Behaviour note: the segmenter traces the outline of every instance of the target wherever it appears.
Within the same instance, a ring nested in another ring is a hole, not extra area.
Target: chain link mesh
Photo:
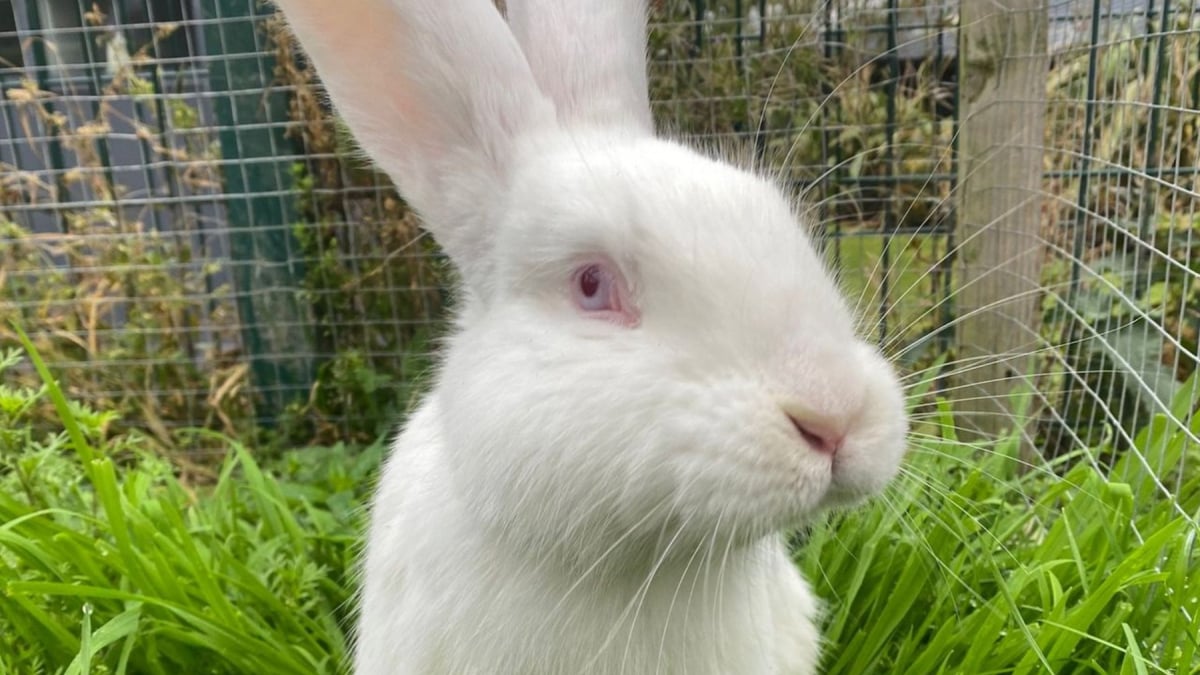
[[[429,372],[450,273],[388,181],[355,156],[348,133],[330,116],[316,80],[271,8],[254,0],[0,0],[0,345],[13,344],[9,320],[25,325],[74,397],[116,411],[174,449],[179,428],[201,426],[241,434],[264,430],[289,443],[372,440],[400,418]],[[670,0],[654,13],[650,44],[652,101],[662,127],[702,142],[741,147],[802,194],[808,217],[871,332],[907,372],[942,367],[942,389],[953,396],[965,362],[941,355],[967,352],[955,337],[973,312],[959,306],[964,288],[975,282],[1004,297],[1003,270],[972,281],[954,263],[966,248],[957,200],[966,174],[957,159],[965,100],[987,64],[959,63],[961,8],[956,4],[863,0],[832,3]],[[1016,57],[1046,59],[1045,96],[1039,189],[1021,198],[1034,206],[1039,257],[1035,325],[1024,326],[1033,372],[1016,374],[1031,398],[1026,436],[1046,456],[1058,456],[1115,437],[1120,448],[1156,414],[1177,428],[1194,420],[1200,300],[1200,20],[1195,3],[1166,0],[1074,0],[1051,3],[1042,17],[1047,52]]]

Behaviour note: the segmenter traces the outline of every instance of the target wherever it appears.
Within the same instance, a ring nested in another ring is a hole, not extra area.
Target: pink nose
[[[831,455],[835,454],[840,448],[844,439],[844,434],[836,430],[830,425],[814,419],[802,419],[790,413],[785,413],[799,434],[812,448],[818,452]]]

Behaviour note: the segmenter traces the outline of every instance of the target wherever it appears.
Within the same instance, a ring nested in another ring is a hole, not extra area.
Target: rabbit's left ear
[[[319,75],[333,103],[363,149],[395,180],[404,198],[422,214],[424,224],[462,271],[469,288],[478,288],[487,275],[494,224],[487,216],[487,206],[503,194],[516,155],[528,138],[556,129],[553,103],[542,94],[513,35],[490,0],[275,0]]]
[[[594,126],[649,135],[654,132],[649,103],[647,73],[647,0],[506,0],[508,21],[543,93],[555,102],[560,125],[570,128]]]

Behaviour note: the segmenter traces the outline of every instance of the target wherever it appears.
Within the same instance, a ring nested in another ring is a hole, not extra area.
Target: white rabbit
[[[488,0],[278,0],[340,113],[368,154],[391,175],[462,274],[457,321],[432,390],[396,440],[373,502],[354,660],[358,674],[804,674],[816,672],[819,653],[816,600],[790,560],[779,533],[832,505],[847,504],[881,489],[897,472],[907,429],[900,386],[887,361],[855,335],[852,317],[783,191],[768,180],[654,136],[647,95],[644,0],[508,0],[509,23]]]

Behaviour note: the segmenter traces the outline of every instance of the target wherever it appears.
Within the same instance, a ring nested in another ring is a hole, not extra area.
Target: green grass
[[[815,529],[800,553],[800,562],[821,595],[829,600],[832,616],[826,636],[833,645],[825,673],[875,673],[1192,673],[1200,671],[1200,556],[1195,518],[1200,509],[1200,450],[1164,415],[1138,434],[1136,452],[1125,453],[1109,471],[1122,481],[1105,480],[1084,457],[1064,457],[1055,466],[1021,472],[1016,441],[976,449],[953,440],[951,411],[943,407],[942,417],[933,427],[942,437],[921,436],[896,488],[874,504]],[[1193,467],[1186,476],[1175,470],[1155,474],[1146,467]],[[1173,496],[1155,495],[1158,481],[1174,488]],[[1200,415],[1191,420],[1192,433],[1200,432]]]
[[[33,358],[47,384],[39,391],[0,387],[0,533],[0,673],[64,672],[71,673],[314,673],[338,671],[345,658],[352,564],[361,511],[358,507],[383,450],[379,445],[351,455],[343,447],[289,454],[274,473],[266,473],[237,441],[225,441],[230,453],[215,485],[190,489],[175,478],[170,464],[144,450],[151,446],[135,433],[98,442],[105,417],[67,401],[37,358]],[[40,397],[49,398],[60,414],[62,429],[41,430],[21,423]],[[16,354],[0,358],[0,371],[16,366]]]
[[[364,499],[383,449],[309,448],[262,467],[235,439],[224,439],[230,455],[214,485],[189,487],[135,434],[106,437],[107,417],[66,400],[36,356],[45,384],[40,390],[0,388],[0,673],[323,673],[344,671],[353,581],[352,567]],[[1015,441],[976,447],[955,440],[948,407],[941,405],[917,432],[916,449],[894,489],[866,508],[840,515],[806,532],[797,559],[829,606],[826,673],[1190,673],[1200,671],[1200,560],[1193,517],[1200,509],[1200,472],[1195,471],[1200,453],[1174,421],[1159,417],[1137,437],[1137,450],[1118,457],[1106,481],[1082,453],[1044,469],[1020,472]],[[39,403],[48,400],[57,409],[61,426],[42,430],[30,422]],[[0,373],[19,367],[20,354],[0,355]],[[1182,405],[1173,418],[1186,419],[1191,410]],[[1190,417],[1192,433],[1200,431],[1200,417]],[[1099,447],[1090,456],[1109,456]]]

